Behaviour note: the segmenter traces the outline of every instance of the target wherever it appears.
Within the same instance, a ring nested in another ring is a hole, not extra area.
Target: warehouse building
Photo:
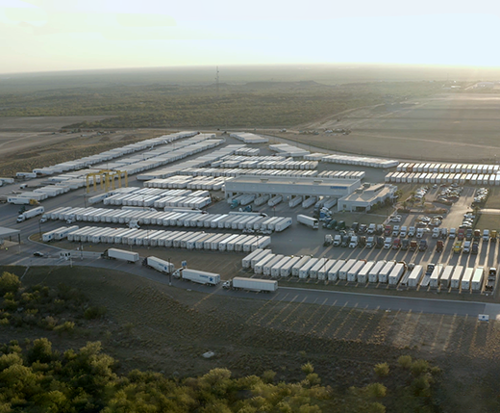
[[[225,187],[226,199],[231,198],[238,194],[261,194],[292,196],[323,196],[337,198],[342,198],[354,192],[362,184],[359,179],[312,178],[292,177],[280,177],[270,176],[266,177],[250,176],[240,176],[227,182]]]
[[[392,185],[380,184],[368,186],[358,188],[353,192],[338,200],[338,211],[363,212],[370,211],[373,206],[378,202],[385,202],[386,199],[394,197],[397,187]]]

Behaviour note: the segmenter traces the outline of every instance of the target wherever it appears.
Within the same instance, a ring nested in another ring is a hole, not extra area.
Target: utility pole
[[[217,100],[219,97],[219,70],[217,65],[216,70],[216,75],[215,79],[216,83],[216,94]]]

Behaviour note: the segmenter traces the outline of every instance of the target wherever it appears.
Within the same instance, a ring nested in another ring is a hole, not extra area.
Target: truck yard
[[[412,168],[410,164],[375,158],[302,153],[300,158],[286,158],[295,147],[260,144],[250,152],[226,135],[222,144],[200,149],[217,155],[198,155],[199,149],[189,150],[203,142],[217,141],[218,136],[207,134],[198,139],[192,131],[174,135],[184,154],[158,173],[148,167],[146,175],[140,171],[142,146],[138,143],[137,165],[129,166],[128,187],[102,189],[88,192],[72,178],[77,189],[59,193],[50,189],[58,179],[54,174],[61,169],[55,165],[44,170],[50,176],[21,181],[29,199],[40,186],[49,197],[36,201],[44,207],[27,207],[28,211],[43,208],[42,220],[34,218],[15,224],[17,201],[24,196],[17,190],[18,184],[7,184],[0,188],[0,196],[16,192],[14,201],[2,206],[1,225],[21,227],[24,244],[21,251],[29,245],[28,239],[45,241],[45,254],[54,247],[83,252],[102,252],[114,246],[136,252],[142,257],[154,255],[173,263],[177,269],[185,261],[189,268],[212,271],[227,281],[237,275],[255,279],[278,279],[280,285],[343,291],[360,291],[381,294],[406,294],[430,297],[436,294],[475,299],[489,299],[496,285],[496,276],[491,276],[490,268],[496,269],[498,255],[496,239],[480,239],[467,245],[465,230],[455,240],[456,233],[478,190],[469,182],[462,182],[464,188],[433,230],[427,223],[422,227],[422,213],[414,212],[397,214],[386,208],[368,212],[346,212],[342,199],[356,192],[361,193],[388,180],[392,183],[394,176]],[[246,255],[262,247],[271,251],[270,264],[255,271],[240,262]],[[496,174],[495,166],[420,164],[415,170],[487,171]],[[457,282],[432,280],[432,268],[465,268]],[[437,175],[432,182],[417,178],[413,187],[405,177],[404,193],[419,193],[420,187],[436,183]],[[259,179],[244,179],[241,193],[234,177],[241,172],[262,170]],[[165,143],[156,139],[156,152],[161,156],[172,142],[167,136]],[[304,183],[300,195],[293,195],[293,180]],[[424,196],[438,198],[439,189],[427,188]],[[389,267],[378,276],[369,276],[373,268],[384,269],[383,262]],[[469,274],[483,268],[479,281],[473,282]],[[195,170],[191,165],[208,165],[211,169]],[[98,174],[92,177],[102,187],[104,178]],[[112,161],[122,170],[119,156]],[[496,179],[480,180],[495,186]],[[224,191],[226,183],[231,183],[230,193]],[[260,184],[252,194],[253,182]],[[62,185],[69,179],[61,175]],[[135,161],[127,154],[128,163]],[[310,172],[313,177],[303,177]]]

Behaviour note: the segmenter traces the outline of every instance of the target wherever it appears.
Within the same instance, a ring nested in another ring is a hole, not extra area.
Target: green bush
[[[16,293],[20,287],[21,286],[21,282],[17,276],[13,274],[7,272],[3,272],[2,276],[0,278],[0,294],[3,295],[9,292]]]
[[[412,363],[412,357],[408,355],[403,355],[398,358],[398,363],[400,366],[401,367],[405,369],[409,369],[411,367]]]
[[[60,334],[63,332],[68,332],[70,333],[74,331],[75,323],[73,322],[67,321],[62,324],[55,327],[54,328],[53,330],[59,334]]]
[[[428,362],[425,360],[420,359],[413,362],[410,368],[412,373],[416,376],[419,376],[427,372],[429,368]]]
[[[376,365],[375,366],[374,371],[377,376],[381,377],[385,377],[389,375],[390,368],[389,367],[388,363],[380,363]]]
[[[84,313],[84,318],[88,320],[100,318],[104,316],[107,310],[106,307],[102,306],[93,306],[87,308]]]

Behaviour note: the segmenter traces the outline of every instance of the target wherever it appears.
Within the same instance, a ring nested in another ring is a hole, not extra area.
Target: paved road
[[[369,294],[282,287],[275,294],[261,294],[239,291],[225,291],[220,285],[216,288],[203,286],[186,282],[178,279],[172,279],[173,288],[189,289],[198,292],[254,299],[317,304],[322,305],[374,310],[382,310],[453,315],[474,317],[480,314],[488,314],[491,319],[500,319],[500,304],[489,304],[477,302],[468,302],[448,300],[417,298],[408,298],[392,296]],[[125,272],[166,284],[170,283],[169,278],[142,266],[138,263],[134,265],[118,261],[103,260],[90,254],[82,260],[67,261],[58,257],[59,250],[54,248],[33,244],[29,247],[23,246],[24,250],[20,255],[15,248],[8,251],[2,251],[0,258],[0,265],[43,266],[63,266],[74,265],[92,267],[107,268]],[[36,249],[49,253],[53,258],[37,258],[25,255],[29,252]]]

